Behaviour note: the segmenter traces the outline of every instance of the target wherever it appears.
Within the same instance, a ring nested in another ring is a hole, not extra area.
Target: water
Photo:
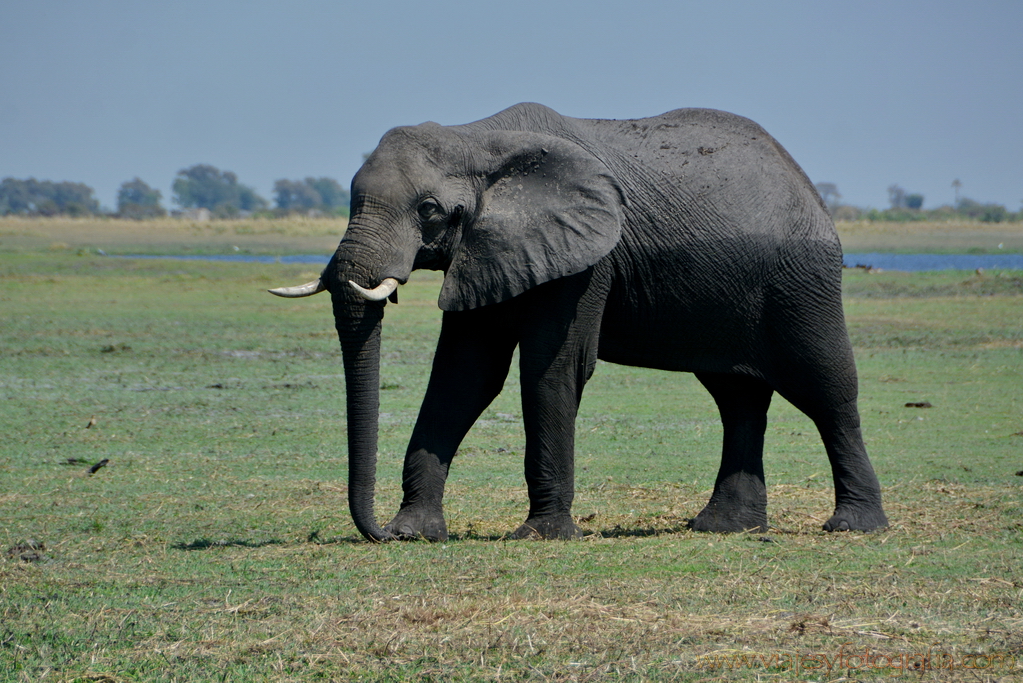
[[[909,271],[959,270],[974,271],[979,268],[987,270],[1006,269],[1023,270],[1023,254],[902,254],[880,253],[849,253],[844,255],[844,263],[847,267],[866,266],[882,270]],[[325,265],[329,260],[329,255],[258,256],[251,255],[229,254],[231,255],[187,255],[173,256],[129,255],[121,258],[197,260],[207,260],[231,262],[245,262]]]
[[[324,265],[328,263],[330,255],[307,255],[271,256],[230,254],[228,255],[118,255],[119,258],[148,259],[199,260],[229,262],[303,264],[317,264]]]

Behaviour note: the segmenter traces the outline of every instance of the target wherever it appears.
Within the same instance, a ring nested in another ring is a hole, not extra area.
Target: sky
[[[1020,0],[694,1],[598,0],[267,1],[187,0],[144,2],[120,0],[1,0],[0,5],[0,177],[86,182],[105,206],[115,208],[117,188],[137,176],[162,191],[165,206],[173,208],[171,185],[177,171],[202,162],[229,171],[271,201],[274,180],[329,176],[346,185],[388,128],[428,121],[455,125],[484,118],[520,101],[540,102],[566,115],[585,118],[640,118],[683,107],[710,107],[755,119],[786,147],[814,182],[835,182],[845,204],[886,209],[891,184],[925,196],[925,209],[953,202],[952,180],[960,179],[962,196],[1019,210],[1023,199],[1023,4]]]

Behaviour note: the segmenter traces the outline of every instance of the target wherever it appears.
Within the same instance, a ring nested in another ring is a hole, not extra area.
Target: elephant
[[[753,120],[713,109],[680,109],[647,119],[619,120],[568,118],[540,104],[522,103],[470,124],[446,126],[431,122],[389,130],[352,178],[350,225],[318,281],[270,291],[294,298],[329,290],[346,376],[350,513],[360,533],[371,541],[448,538],[442,500],[449,468],[462,439],[503,387],[514,351],[518,347],[529,511],[512,538],[577,538],[582,535],[570,512],[574,495],[574,430],[581,394],[598,361],[695,374],[716,402],[723,425],[722,459],[711,498],[688,526],[697,531],[734,532],[768,529],[763,450],[768,408],[775,391],[814,421],[834,472],[835,508],[824,530],[872,530],[887,527],[880,488],[861,435],[857,375],[841,299],[842,250],[832,221],[814,185],[781,145]],[[381,529],[374,516],[381,323],[385,306],[417,268],[444,271],[439,300],[443,320],[429,381],[404,459],[402,504],[393,519]]]

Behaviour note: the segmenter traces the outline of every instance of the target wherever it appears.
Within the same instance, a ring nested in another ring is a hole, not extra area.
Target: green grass
[[[721,430],[712,400],[691,376],[601,364],[588,387],[578,421],[576,513],[589,536],[581,542],[515,542],[504,539],[524,518],[523,443],[515,375],[466,440],[453,466],[446,501],[451,542],[372,545],[361,540],[347,514],[344,457],[344,380],[327,299],[281,300],[265,294],[267,287],[309,280],[315,267],[110,259],[0,239],[0,681],[619,680],[824,680],[1018,680],[1023,669],[1023,521],[1023,393],[1023,292],[1018,273],[846,274],[847,315],[859,365],[864,433],[884,490],[891,529],[870,535],[819,532],[833,501],[828,464],[811,422],[778,398],[772,407],[766,449],[771,534],[697,535],[684,528],[709,497],[719,457]],[[385,318],[378,516],[386,520],[399,503],[401,458],[422,396],[439,327],[438,274],[417,273]],[[974,652],[1014,658],[1015,671],[811,670],[817,657],[866,650],[912,661],[915,653],[950,654],[959,666]],[[775,663],[768,671],[738,659],[756,655]],[[96,238],[82,227],[79,243]]]

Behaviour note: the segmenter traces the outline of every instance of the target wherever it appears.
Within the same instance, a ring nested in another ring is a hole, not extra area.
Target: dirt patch
[[[44,543],[33,539],[28,540],[10,547],[5,552],[5,556],[11,559],[16,559],[25,562],[39,562],[48,559],[45,553],[46,548]]]

